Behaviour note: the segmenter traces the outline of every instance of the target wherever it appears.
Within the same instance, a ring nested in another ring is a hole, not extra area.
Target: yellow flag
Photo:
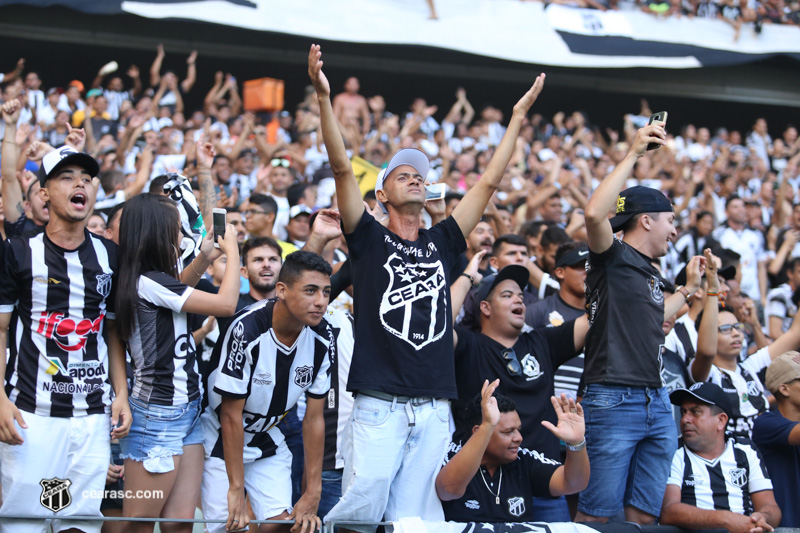
[[[351,159],[352,168],[355,176],[358,181],[362,197],[369,191],[374,190],[378,174],[380,169],[369,162],[357,156],[353,156]]]

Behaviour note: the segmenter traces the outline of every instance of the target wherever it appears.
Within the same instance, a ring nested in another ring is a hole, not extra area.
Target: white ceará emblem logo
[[[516,517],[520,517],[525,512],[525,508],[524,499],[521,497],[513,497],[508,499],[508,505],[509,513]]]
[[[398,254],[392,254],[384,265],[390,280],[388,287],[382,296],[379,309],[380,320],[385,329],[394,335],[410,344],[417,350],[441,338],[445,334],[447,317],[446,280],[441,260],[431,263],[407,263]]]

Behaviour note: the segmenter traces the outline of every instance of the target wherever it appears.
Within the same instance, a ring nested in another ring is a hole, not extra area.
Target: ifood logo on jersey
[[[37,332],[52,340],[64,351],[72,352],[84,349],[88,334],[98,334],[105,314],[101,313],[94,321],[86,318],[77,321],[71,318],[65,317],[63,313],[57,312],[48,313],[43,312],[40,317]]]

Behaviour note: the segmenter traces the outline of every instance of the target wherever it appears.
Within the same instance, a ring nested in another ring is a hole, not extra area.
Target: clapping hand
[[[569,445],[578,445],[584,440],[585,432],[584,412],[582,406],[562,393],[561,398],[551,397],[551,402],[557,414],[557,427],[548,421],[541,421],[542,425],[552,432],[554,435]]]

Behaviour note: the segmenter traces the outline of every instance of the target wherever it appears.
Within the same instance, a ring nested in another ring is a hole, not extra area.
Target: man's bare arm
[[[645,154],[649,143],[665,144],[666,133],[661,125],[651,125],[639,130],[630,149],[625,157],[600,184],[593,194],[585,210],[586,225],[589,248],[596,253],[601,253],[610,248],[613,242],[613,232],[607,216],[615,209],[617,198],[638,159]]]
[[[308,64],[309,74],[318,96],[320,108],[320,118],[322,133],[336,184],[336,192],[338,204],[345,232],[350,233],[355,229],[363,214],[364,207],[359,186],[352,169],[333,110],[330,98],[330,85],[322,70],[321,50],[319,45],[312,45],[309,54]]]
[[[501,142],[478,183],[471,188],[455,209],[452,215],[466,238],[480,219],[487,204],[498,186],[504,175],[515,146],[523,120],[540,93],[544,85],[545,75],[540,74],[526,94],[515,105],[510,122]]]
[[[2,149],[0,153],[2,157],[0,172],[2,176],[1,188],[6,220],[10,222],[15,222],[24,215],[23,192],[17,177],[18,148],[15,142],[16,130],[16,124],[20,114],[20,107],[18,99],[14,99],[2,105],[2,113],[5,124],[5,135],[2,141]]]

